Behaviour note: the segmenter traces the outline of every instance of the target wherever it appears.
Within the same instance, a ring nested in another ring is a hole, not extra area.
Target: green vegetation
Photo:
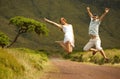
[[[90,6],[92,12],[97,14],[100,15],[103,13],[105,7],[110,7],[110,11],[101,24],[100,29],[100,35],[102,42],[103,48],[107,49],[114,48],[120,48],[120,40],[119,42],[120,36],[120,29],[118,25],[120,25],[119,19],[120,15],[120,13],[119,15],[120,9],[119,0],[54,0],[23,0],[10,0],[12,1],[4,0],[0,0],[0,30],[6,34],[12,39],[16,36],[17,32],[15,27],[10,27],[12,26],[8,25],[10,17],[11,18],[17,16],[22,16],[32,18],[38,21],[45,23],[47,23],[43,21],[44,16],[54,21],[59,23],[59,21],[60,17],[64,17],[67,19],[68,23],[70,23],[73,25],[75,37],[75,44],[76,46],[74,50],[76,51],[76,50],[80,51],[84,46],[87,42],[89,38],[88,33],[88,27],[90,19],[89,18],[86,9],[87,6]],[[43,50],[52,51],[56,51],[56,49],[61,49],[55,47],[56,45],[54,42],[54,41],[59,40],[63,40],[63,33],[60,31],[55,27],[53,25],[47,24],[48,25],[47,28],[49,28],[50,32],[49,31],[49,36],[45,37],[43,36],[38,37],[36,34],[32,33],[30,33],[22,34],[19,38],[16,43],[14,43],[13,47],[18,47],[23,46],[29,48]]]
[[[0,46],[3,48],[9,44],[10,43],[9,38],[8,36],[1,32],[0,33]]]
[[[69,23],[73,25],[75,37],[75,43],[76,47],[74,49],[74,53],[73,53],[69,56],[65,56],[65,58],[68,58],[74,61],[83,62],[89,62],[93,63],[100,64],[100,65],[108,63],[112,64],[116,64],[120,63],[120,28],[119,29],[120,21],[120,4],[119,6],[120,1],[118,0],[8,0],[0,0],[0,31],[4,32],[0,34],[0,46],[3,47],[9,44],[9,38],[5,35],[3,33],[7,34],[10,38],[10,40],[14,40],[12,41],[11,45],[14,47],[26,47],[27,48],[23,48],[0,49],[0,79],[39,79],[40,77],[41,72],[46,66],[47,60],[47,56],[44,54],[46,53],[51,56],[52,55],[56,54],[63,53],[63,49],[61,47],[54,43],[54,41],[59,40],[63,40],[63,36],[64,34],[55,27],[49,24],[47,24],[47,29],[45,24],[44,23],[43,18],[46,17],[54,21],[59,23],[60,16],[61,17],[65,17]],[[86,6],[90,6],[93,13],[97,13],[99,15],[103,13],[105,7],[109,7],[110,8],[110,12],[108,14],[104,19],[100,27],[100,35],[102,42],[102,44],[103,48],[107,49],[107,48],[112,50],[105,50],[106,54],[109,58],[108,62],[105,61],[102,56],[98,52],[94,57],[89,51],[88,53],[84,52],[79,52],[77,51],[81,51],[84,46],[87,42],[89,38],[88,33],[88,28],[89,22],[90,20],[86,11]],[[47,30],[48,27],[50,31],[48,36],[47,37],[43,36],[42,37],[38,34],[47,34],[48,30]],[[33,50],[27,49],[25,49],[30,48],[34,49],[42,51],[41,52]],[[12,39],[16,36],[15,40]],[[17,40],[18,36],[20,38]],[[117,49],[112,49],[114,48],[119,48]]]
[[[10,24],[11,24],[15,26],[16,26],[18,31],[16,32],[18,32],[14,40],[8,47],[10,47],[10,46],[14,44],[12,43],[15,43],[20,34],[21,34],[34,31],[36,34],[41,35],[39,34],[47,35],[48,34],[48,30],[45,25],[45,24],[39,22],[29,18],[26,18],[21,16],[17,16],[15,17],[10,19],[9,25]]]
[[[119,64],[120,62],[120,50],[118,49],[112,49],[110,50],[105,50],[105,52],[109,59],[108,61],[105,60],[100,53],[97,53],[97,54],[93,56],[91,52],[80,52],[72,53],[72,54],[68,56],[69,55],[64,55],[64,58],[67,58],[73,60],[71,61],[85,62],[89,62],[101,65],[106,64]]]
[[[46,63],[47,63],[47,56],[42,52],[32,50],[23,48],[16,48],[12,49],[0,49],[0,79],[38,79],[40,78],[40,74],[43,69],[44,68]]]

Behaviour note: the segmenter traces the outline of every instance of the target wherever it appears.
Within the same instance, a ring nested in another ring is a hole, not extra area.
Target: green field
[[[22,16],[31,18],[42,22],[46,24],[48,29],[49,29],[49,35],[47,36],[38,36],[34,33],[29,33],[21,35],[17,41],[13,46],[14,47],[24,47],[41,50],[50,51],[57,51],[60,49],[54,42],[54,41],[59,40],[63,40],[63,33],[60,31],[55,27],[43,21],[43,18],[46,17],[54,21],[59,23],[59,21],[60,17],[64,17],[69,21],[67,22],[72,24],[74,28],[75,40],[75,44],[76,46],[74,50],[76,51],[80,51],[88,41],[89,38],[88,33],[88,27],[90,19],[89,18],[86,9],[87,6],[90,6],[92,11],[93,12],[99,14],[99,15],[103,13],[105,7],[110,7],[110,11],[103,21],[100,27],[100,35],[102,42],[102,44],[103,48],[107,49],[108,48],[120,48],[120,40],[119,42],[120,36],[120,26],[119,28],[120,22],[119,23],[120,19],[120,10],[119,0],[111,0],[108,2],[104,2],[104,0],[97,0],[99,2],[95,2],[96,0],[85,0],[87,1],[81,0],[55,0],[57,1],[51,0],[23,0],[25,1],[21,0],[1,0],[0,3],[0,31],[5,33],[10,37],[11,41],[13,40],[17,32],[16,31],[16,27],[11,25],[8,25],[9,21],[9,19],[15,16]]]

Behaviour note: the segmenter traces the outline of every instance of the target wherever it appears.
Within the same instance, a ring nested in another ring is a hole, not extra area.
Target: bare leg
[[[102,50],[100,50],[101,55],[107,60],[109,59],[107,58],[104,51]]]
[[[67,52],[67,50],[66,45],[62,42],[64,41],[54,41],[57,43]]]
[[[90,48],[90,51],[92,51],[92,54],[95,55],[96,54],[98,50],[93,48]]]
[[[104,57],[107,62],[108,60],[108,58],[106,56],[104,51],[102,50],[99,51],[100,52],[103,57]],[[97,49],[91,48],[90,47],[90,51],[94,51],[92,53],[94,56],[98,51]]]
[[[62,47],[67,53],[71,53],[73,49],[69,41],[65,43],[62,41],[54,41],[59,44],[61,45],[59,46],[63,46]]]
[[[64,44],[66,44],[67,52],[70,53],[72,52],[73,48],[71,45],[71,43],[69,41]]]

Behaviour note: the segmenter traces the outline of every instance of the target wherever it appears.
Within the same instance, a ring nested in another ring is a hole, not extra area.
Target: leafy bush
[[[22,17],[24,16],[18,16],[11,18],[9,24],[11,24],[17,27],[17,32],[18,32],[15,38],[12,43],[7,47],[9,47],[14,44],[20,35],[21,34],[29,32],[34,32],[39,35],[42,34],[43,35],[47,35],[48,33],[48,28],[47,30],[46,25],[40,22],[33,19]]]
[[[93,56],[91,52],[85,53],[87,52],[80,52],[72,53],[69,57],[69,59],[73,60],[71,61],[85,62],[89,62],[101,65],[107,63],[113,64],[118,63],[120,63],[120,50],[118,49],[113,49],[109,50],[105,50],[105,52],[107,56],[109,59],[107,62],[103,57],[102,57],[100,53],[97,53],[97,54]]]
[[[39,35],[42,34],[47,34],[48,32],[48,28],[47,30],[46,25],[40,22],[33,19],[22,17],[24,16],[17,16],[10,19],[10,24],[11,24],[15,25],[18,29],[19,34],[20,33],[24,33],[34,31]]]
[[[10,43],[9,38],[8,36],[1,32],[0,33],[0,45],[2,48],[6,46]]]
[[[83,62],[83,54],[79,54],[79,55],[74,56],[70,59],[73,61]]]
[[[120,56],[116,55],[113,57],[112,64],[119,63],[120,63]]]

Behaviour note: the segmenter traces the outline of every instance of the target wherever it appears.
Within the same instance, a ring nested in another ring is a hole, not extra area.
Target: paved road
[[[55,58],[51,59],[51,61],[55,68],[56,66],[57,70],[56,70],[45,72],[44,76],[46,76],[42,79],[120,79],[120,68],[107,66],[106,66],[90,65],[81,63],[79,62],[73,62],[73,61],[58,59]]]

